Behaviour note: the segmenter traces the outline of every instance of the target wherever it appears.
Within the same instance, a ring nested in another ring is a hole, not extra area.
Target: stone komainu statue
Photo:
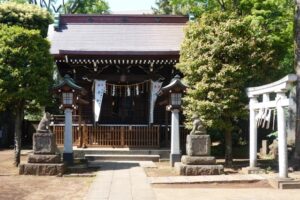
[[[206,135],[207,133],[207,132],[200,118],[196,115],[195,115],[192,117],[193,121],[193,128],[191,132],[190,131],[190,135]]]
[[[51,116],[51,114],[47,112],[45,112],[44,115],[41,120],[38,126],[37,131],[38,132],[49,132],[49,128]]]

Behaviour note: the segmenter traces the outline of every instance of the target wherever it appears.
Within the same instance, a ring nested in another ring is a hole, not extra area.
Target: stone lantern
[[[183,93],[186,91],[187,87],[181,80],[179,75],[176,75],[171,81],[171,82],[160,90],[160,95],[164,95],[162,94],[168,95],[169,101],[168,105],[167,105],[166,109],[172,113],[171,118],[171,144],[170,163],[173,168],[175,162],[179,162],[181,158],[180,142],[179,137],[180,139],[179,124],[179,113],[181,109],[182,97]]]
[[[53,87],[53,92],[59,95],[61,99],[61,103],[60,108],[64,110],[65,120],[64,139],[64,143],[63,160],[68,163],[71,164],[73,163],[73,149],[72,122],[72,111],[77,108],[77,102],[80,98],[81,95],[85,95],[86,93],[85,89],[75,84],[74,80],[68,75],[65,75],[62,81],[58,84]]]

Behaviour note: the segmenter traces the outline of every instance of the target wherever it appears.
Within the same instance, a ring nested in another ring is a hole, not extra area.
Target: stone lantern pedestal
[[[224,169],[223,165],[218,165],[217,166],[215,157],[211,156],[210,155],[211,149],[211,145],[210,136],[208,135],[188,135],[187,138],[186,145],[186,149],[187,155],[182,156],[181,161],[181,163],[175,163],[175,168],[178,174],[181,175],[217,175],[222,174]]]

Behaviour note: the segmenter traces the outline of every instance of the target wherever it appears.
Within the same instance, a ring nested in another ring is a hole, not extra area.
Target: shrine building
[[[78,103],[73,112],[73,137],[74,145],[83,144],[89,147],[124,147],[153,148],[168,147],[170,142],[170,112],[165,109],[169,102],[167,95],[158,96],[157,94],[161,87],[168,85],[174,76],[181,73],[174,67],[179,61],[179,50],[184,37],[184,29],[189,17],[181,16],[133,15],[60,15],[48,29],[48,38],[51,43],[51,51],[61,77],[69,76],[75,84],[85,89],[86,93]],[[56,116],[54,120],[53,131],[56,135],[56,141],[59,146],[63,144],[64,121],[60,116]],[[183,139],[187,133],[182,124],[179,128]],[[181,125],[184,117],[180,115]]]

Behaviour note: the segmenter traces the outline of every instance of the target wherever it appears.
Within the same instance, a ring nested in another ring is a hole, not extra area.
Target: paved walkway
[[[98,173],[94,181],[91,186],[87,195],[85,199],[88,200],[155,200],[156,198],[153,190],[150,184],[144,171],[138,162],[103,162],[101,163],[95,163],[92,165],[100,165],[101,169]]]
[[[150,182],[153,184],[186,184],[205,183],[232,183],[249,182],[266,180],[266,178],[259,175],[254,174],[244,175],[238,174],[240,175],[226,175],[196,176],[180,176],[160,177],[149,177]]]
[[[91,185],[87,194],[85,200],[157,200],[155,199],[164,200],[184,200],[182,199],[198,200],[200,196],[207,200],[225,200],[223,199],[234,200],[240,199],[255,200],[272,199],[277,200],[284,199],[289,200],[298,198],[300,194],[300,190],[290,192],[276,190],[270,187],[268,188],[251,188],[247,189],[238,187],[233,189],[227,188],[209,188],[179,187],[175,184],[183,184],[187,187],[189,184],[204,183],[242,183],[246,184],[251,182],[267,180],[276,174],[270,175],[244,175],[238,174],[230,175],[208,176],[183,176],[161,177],[147,177],[142,167],[155,167],[155,163],[148,161],[144,162],[124,161],[107,161],[105,162],[92,162],[92,165],[101,167],[94,181]],[[160,188],[159,184],[166,184],[170,187],[164,188]],[[300,175],[295,173],[293,173],[294,179]],[[159,187],[151,187],[151,183],[155,185]]]

